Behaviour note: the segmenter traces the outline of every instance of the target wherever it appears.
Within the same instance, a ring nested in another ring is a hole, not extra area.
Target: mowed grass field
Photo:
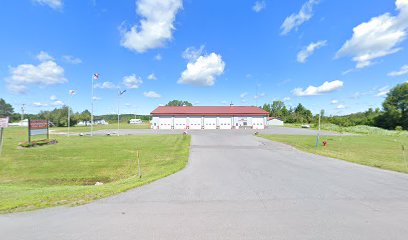
[[[318,148],[316,148],[316,136],[284,135],[259,135],[262,137],[274,141],[285,143],[291,145],[300,150],[321,155],[344,160],[351,162],[379,168],[401,172],[408,173],[407,163],[404,159],[403,152],[403,145],[405,149],[406,159],[408,161],[408,136],[393,136],[371,135],[339,136],[321,136]],[[325,147],[322,146],[322,141],[327,141],[328,145]]]
[[[58,144],[19,150],[16,145],[21,141],[27,141],[27,128],[5,128],[5,133],[3,153],[0,159],[0,213],[19,211],[62,205],[74,205],[81,204],[122,192],[167,176],[184,168],[188,160],[190,140],[190,135],[154,135],[85,137],[73,136],[69,137],[56,135],[50,137],[58,139]],[[137,149],[140,151],[140,157],[142,178],[137,177],[138,170],[136,156]],[[95,186],[95,182],[103,182],[103,185]]]
[[[146,122],[142,124],[136,124],[120,123],[120,129],[149,129],[150,127],[150,123]],[[74,127],[70,127],[70,133],[83,133],[92,131],[90,126],[72,126]],[[112,123],[114,124],[102,125],[94,125],[93,127],[94,131],[101,130],[108,130],[106,129],[116,130],[117,128],[117,123]],[[50,130],[58,132],[68,132],[68,128],[66,127],[52,127],[54,128],[50,128]]]

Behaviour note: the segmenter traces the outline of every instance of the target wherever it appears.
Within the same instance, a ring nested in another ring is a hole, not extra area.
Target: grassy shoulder
[[[120,125],[120,129],[149,129],[150,127],[150,123],[136,124],[121,123]],[[70,132],[73,133],[88,132],[92,131],[90,126],[72,126],[74,127],[70,127]],[[110,124],[106,125],[94,125],[93,127],[94,131],[111,129],[113,130],[117,129],[117,124]],[[54,127],[50,130],[57,132],[68,132],[68,128],[66,127]]]
[[[316,148],[315,146],[316,140],[316,136],[284,135],[259,135],[262,137],[270,140],[288,144],[300,150],[329,157],[340,159],[351,162],[379,168],[401,172],[408,173],[408,168],[403,155],[403,146],[405,147],[407,156],[406,157],[408,162],[408,136],[392,136],[370,135],[344,136],[325,136],[321,137],[320,145]],[[322,141],[327,141],[328,145],[325,147],[322,146]]]
[[[408,131],[403,131],[389,130],[371,126],[361,125],[354,126],[344,127],[329,123],[322,123],[321,125],[321,129],[326,131],[342,133],[363,134],[377,135],[388,136],[408,136]],[[301,128],[302,124],[291,124],[285,123],[285,127],[294,128]],[[318,125],[316,124],[310,124],[311,128],[312,129],[316,130],[318,129]]]
[[[17,144],[21,141],[26,141],[26,128],[8,128],[5,132],[3,153],[0,159],[0,213],[21,211],[60,205],[74,205],[86,203],[93,200],[116,194],[141,185],[146,184],[174,173],[184,168],[188,160],[190,140],[190,136],[176,135],[153,135],[119,136],[76,137],[56,136],[58,144],[27,149],[18,149]],[[141,172],[143,177],[137,178],[137,164],[136,151],[140,151]],[[95,182],[103,182],[103,185],[95,186]]]

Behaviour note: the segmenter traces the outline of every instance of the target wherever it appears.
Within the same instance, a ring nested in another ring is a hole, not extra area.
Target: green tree
[[[269,113],[269,117],[271,113],[271,106],[272,105],[265,103],[262,108],[263,110],[268,112]]]
[[[271,106],[271,116],[277,118],[282,118],[282,111],[285,106],[285,105],[282,101],[278,100],[279,101],[273,101],[272,105]]]
[[[4,99],[0,98],[0,115],[1,117],[12,116],[12,115],[14,112],[14,110],[11,104],[8,104]]]
[[[294,111],[296,122],[301,123],[305,123],[305,122],[309,123],[312,121],[313,117],[313,115],[311,111],[307,109],[300,103],[299,103],[297,107],[296,107]]]
[[[173,101],[169,101],[166,105],[167,106],[193,106],[190,102],[186,101],[178,100],[171,100]]]
[[[85,110],[79,114],[78,120],[83,121],[85,121],[86,122],[91,120],[91,112],[89,110]],[[118,116],[116,115],[115,115],[116,117]]]
[[[383,107],[384,113],[376,118],[376,124],[381,127],[389,129],[394,129],[398,126],[401,126],[404,130],[408,130],[408,83],[398,84],[398,85],[391,89],[383,103]]]

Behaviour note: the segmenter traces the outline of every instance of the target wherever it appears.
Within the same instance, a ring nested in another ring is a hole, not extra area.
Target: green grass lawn
[[[344,160],[355,163],[396,171],[408,173],[408,169],[403,157],[402,145],[405,146],[407,156],[406,157],[408,161],[408,136],[392,136],[370,135],[346,136],[325,136],[321,137],[319,148],[315,148],[316,136],[282,135],[259,135],[262,137],[271,140],[284,143],[291,145],[300,150],[321,155]],[[328,147],[323,147],[321,143],[325,140],[328,142]]]
[[[176,135],[156,135],[84,137],[74,136],[69,137],[63,136],[51,136],[58,139],[58,144],[19,150],[16,145],[21,141],[27,141],[27,128],[6,128],[5,135],[3,153],[0,159],[0,213],[29,210],[39,208],[61,205],[73,205],[82,204],[97,199],[113,195],[167,176],[184,168],[187,162],[189,153],[190,136]],[[137,177],[136,150],[140,150],[142,179]],[[93,185],[97,182],[104,182],[104,185],[98,186]]]
[[[150,123],[136,124],[121,123],[120,125],[120,129],[149,129],[150,127]],[[70,132],[75,133],[86,132],[90,132],[92,127],[88,126],[72,126],[74,127],[70,127]],[[93,129],[95,130],[93,131],[110,129],[114,130],[117,129],[117,124],[110,124],[106,125],[94,125]],[[54,128],[50,128],[50,130],[58,132],[68,132],[68,128],[66,127],[52,127]]]

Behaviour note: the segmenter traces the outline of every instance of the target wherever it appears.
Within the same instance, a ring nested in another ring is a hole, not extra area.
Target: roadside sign
[[[8,126],[9,118],[7,117],[5,118],[0,118],[0,128],[7,128]]]
[[[4,133],[3,129],[8,127],[8,123],[9,119],[8,117],[4,118],[0,118],[0,157],[2,153]]]
[[[47,139],[49,139],[49,127],[48,120],[29,120],[28,127],[29,142],[31,142],[31,138],[32,136],[43,135],[47,135]]]

